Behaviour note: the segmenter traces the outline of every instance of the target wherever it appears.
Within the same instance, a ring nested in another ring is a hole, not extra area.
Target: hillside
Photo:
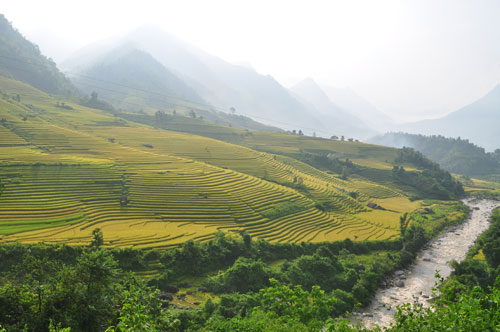
[[[27,83],[45,92],[54,94],[67,95],[74,93],[75,89],[70,82],[58,69],[52,60],[43,56],[37,46],[24,38],[18,31],[13,28],[9,21],[0,13],[0,75],[10,77]]]
[[[207,120],[213,123],[232,126],[244,129],[274,131],[283,131],[278,128],[265,125],[245,116],[216,111],[182,80],[167,69],[150,55],[135,48],[131,43],[112,50],[80,69],[79,74],[70,75],[71,79],[80,90],[89,95],[96,91],[99,99],[111,104],[116,109],[125,109],[139,117],[145,114],[154,114],[158,112],[179,114]]]
[[[1,181],[0,212],[2,241],[88,243],[93,228],[99,227],[108,234],[106,245],[149,247],[175,246],[189,239],[204,240],[211,238],[218,229],[233,232],[246,231],[254,237],[277,241],[330,241],[348,238],[361,239],[384,239],[397,237],[400,214],[419,208],[419,201],[410,202],[402,189],[390,181],[390,173],[397,150],[354,142],[344,142],[276,133],[242,131],[243,146],[195,135],[159,129],[128,121],[108,113],[68,103],[64,109],[51,97],[22,83],[2,77],[0,88],[5,93],[0,101],[1,119],[0,175]],[[374,170],[375,177],[354,175],[342,178],[334,168],[319,169],[297,159],[306,152],[335,154],[340,158],[348,158],[365,170]],[[388,175],[387,186],[377,182],[378,172]],[[370,202],[379,204],[387,210],[370,209],[365,205]],[[15,101],[12,96],[21,95],[22,102]]]
[[[413,148],[421,152],[428,158],[438,163],[445,169],[451,172],[473,176],[498,174],[500,171],[500,149],[493,153],[486,153],[484,149],[470,142],[466,139],[454,138],[448,138],[441,136],[428,136],[404,133],[388,133],[383,135],[375,137],[370,140],[372,143],[401,148],[405,146]]]
[[[70,77],[77,87],[89,95],[95,90],[101,98],[116,107],[136,111],[154,109],[164,110],[190,105],[184,101],[189,100],[196,104],[205,104],[202,98],[197,95],[195,91],[188,86],[180,79],[168,70],[150,55],[137,49],[132,45],[125,45],[112,50],[94,61],[81,70],[79,74]]]
[[[500,126],[500,85],[497,85],[494,89],[478,100],[442,118],[433,120],[426,120],[414,123],[407,124],[399,127],[401,131],[412,133],[430,135],[442,135],[448,137],[459,137],[467,139],[491,152],[500,147],[500,132],[498,129]]]
[[[88,65],[114,48],[131,43],[140,50],[148,53],[191,88],[205,101],[219,111],[229,112],[231,108],[235,108],[236,114],[248,116],[259,122],[289,130],[300,130],[311,135],[315,131],[326,138],[337,133],[332,133],[331,127],[335,127],[335,118],[325,117],[320,110],[296,98],[293,93],[281,85],[272,76],[260,74],[247,66],[234,65],[207,53],[182,41],[158,28],[145,26],[128,34],[88,46],[75,54],[61,65],[64,70],[77,74],[81,73]],[[349,131],[344,134],[361,138],[359,131],[353,132]]]

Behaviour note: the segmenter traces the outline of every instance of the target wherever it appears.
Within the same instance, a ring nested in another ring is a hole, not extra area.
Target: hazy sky
[[[335,87],[349,86],[381,110],[400,121],[436,117],[457,109],[482,96],[500,82],[500,0],[470,0],[358,1],[354,0],[336,1],[211,0],[137,1],[88,0],[84,1],[41,1],[3,0],[1,10],[19,31],[39,45],[43,52],[58,62],[77,49],[89,43],[131,30],[143,24],[156,24],[180,38],[230,62],[249,62],[259,73],[272,75],[287,87],[308,76]]]

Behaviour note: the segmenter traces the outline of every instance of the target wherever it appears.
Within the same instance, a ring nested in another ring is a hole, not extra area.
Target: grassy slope
[[[200,240],[209,239],[216,230],[236,231],[247,230],[253,236],[275,241],[329,241],[347,238],[358,239],[384,239],[397,236],[400,213],[413,211],[419,207],[419,202],[410,202],[401,191],[361,178],[341,180],[337,176],[320,171],[291,157],[297,151],[326,151],[349,157],[369,168],[388,169],[396,150],[361,143],[341,142],[275,133],[249,133],[235,131],[241,146],[205,137],[156,129],[121,119],[100,111],[71,104],[73,111],[55,107],[56,99],[17,81],[0,78],[0,89],[8,95],[20,94],[21,104],[9,98],[0,99],[0,119],[5,119],[0,127],[0,176],[2,187],[0,199],[0,235],[2,241],[88,243],[93,228],[99,227],[103,230],[107,245],[148,247],[173,246],[190,239]],[[393,211],[370,210],[366,207],[368,201],[376,202]],[[308,191],[298,191],[292,187],[295,180],[299,178]],[[319,202],[328,202],[333,208],[326,211],[317,208]],[[360,195],[356,201],[345,193],[356,190]],[[215,127],[206,127],[215,136]],[[126,200],[128,204],[120,204],[120,200]]]

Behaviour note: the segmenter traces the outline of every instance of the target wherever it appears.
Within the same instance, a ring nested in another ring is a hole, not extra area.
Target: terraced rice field
[[[0,78],[0,89],[4,92],[21,95],[22,103],[0,98],[0,151],[0,241],[51,242],[78,244],[89,244],[92,230],[97,227],[103,230],[106,246],[164,247],[175,246],[189,239],[204,241],[211,238],[218,229],[229,232],[248,231],[253,237],[282,242],[316,241],[382,239],[393,238],[399,233],[399,214],[417,209],[419,202],[410,203],[403,193],[373,182],[356,179],[343,180],[291,158],[195,135],[159,130],[120,119],[100,111],[73,105],[74,110],[56,109],[54,99],[21,83]],[[328,149],[338,148],[341,153],[373,149],[360,143],[330,142]],[[387,211],[373,210],[365,206],[367,202],[374,202],[387,207]],[[308,148],[320,148],[325,140],[307,139]],[[299,183],[307,188],[307,192],[298,191],[294,185]],[[347,194],[354,191],[359,194],[356,200]],[[289,207],[288,211],[277,210],[280,205]],[[319,203],[327,204],[328,210],[321,209]],[[283,135],[272,133],[278,139]]]

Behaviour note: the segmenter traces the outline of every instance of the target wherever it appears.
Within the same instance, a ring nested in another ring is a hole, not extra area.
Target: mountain
[[[354,115],[334,104],[317,83],[313,80],[309,78],[300,82],[291,88],[294,93],[306,102],[310,104],[319,112],[322,119],[326,120],[329,125],[332,132],[338,136],[343,135],[343,136],[350,135],[359,138],[365,138],[376,133],[376,132],[370,129],[364,122]]]
[[[406,147],[410,147],[419,151],[428,158],[438,163],[445,169],[452,172],[471,176],[495,174],[500,173],[500,149],[495,153],[486,153],[484,148],[479,147],[465,139],[455,138],[448,138],[441,136],[428,136],[404,133],[389,133],[369,139],[371,143],[399,148]]]
[[[452,137],[459,137],[466,138],[478,145],[482,146],[488,151],[492,151],[500,147],[500,84],[483,97],[469,105],[462,108],[440,119],[428,120],[407,124],[399,127],[400,130],[412,133],[431,134],[437,134]]]
[[[281,85],[272,77],[268,75],[262,75],[247,66],[234,65],[194,47],[155,27],[142,27],[128,34],[87,47],[78,52],[62,64],[64,68],[69,71],[78,73],[91,62],[113,49],[123,44],[132,43],[138,49],[148,53],[195,91],[197,95],[218,110],[227,111],[234,107],[236,114],[249,116],[260,122],[273,125],[277,125],[285,129],[301,129],[307,133],[317,132],[326,136],[338,133],[331,131],[335,124],[334,120],[327,117],[311,105],[300,100],[290,91]],[[345,135],[351,135],[358,136],[358,131],[352,133],[346,130]]]
[[[77,87],[88,94],[96,90],[101,98],[119,108],[124,108],[137,111],[149,107],[153,107],[161,110],[170,105],[174,106],[186,100],[199,104],[205,103],[203,99],[197,95],[197,93],[174,74],[167,69],[149,54],[135,48],[133,44],[126,44],[112,50],[89,63],[87,67],[82,67],[78,73],[70,77]]]
[[[74,88],[70,82],[59,70],[54,62],[40,53],[38,46],[25,39],[18,31],[14,29],[10,22],[6,19],[4,15],[0,14],[0,75],[15,79],[29,84],[43,91],[54,94],[67,95],[75,92]]]
[[[330,99],[333,102],[341,108],[351,113],[359,118],[372,128],[377,128],[378,130],[385,131],[389,130],[394,126],[394,121],[387,115],[378,109],[350,88],[334,88],[329,86],[321,85],[322,89]]]

